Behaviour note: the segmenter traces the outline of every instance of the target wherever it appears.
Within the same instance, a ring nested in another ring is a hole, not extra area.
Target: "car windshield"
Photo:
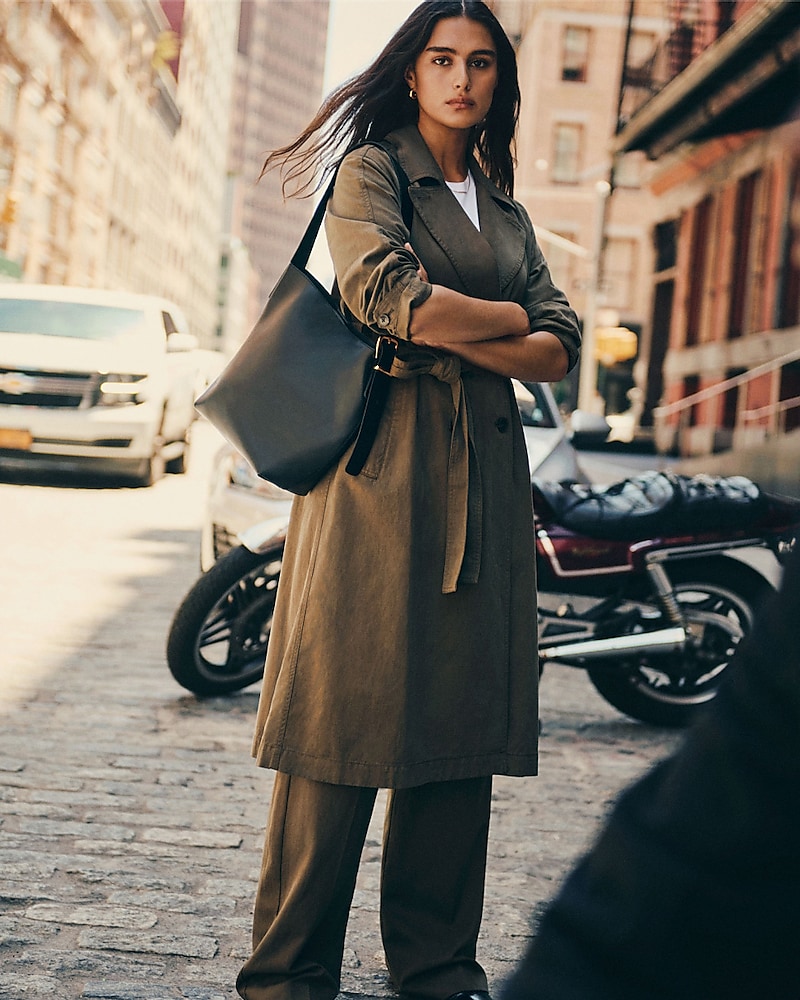
[[[0,332],[19,334],[32,334],[92,340],[110,340],[129,335],[144,325],[146,317],[142,311],[130,308],[75,302],[10,299],[0,299]]]
[[[557,426],[556,420],[545,398],[540,386],[536,383],[523,383],[515,379],[512,383],[523,426],[543,428],[553,428]]]

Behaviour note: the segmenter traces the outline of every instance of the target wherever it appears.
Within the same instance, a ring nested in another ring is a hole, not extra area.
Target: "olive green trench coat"
[[[414,213],[410,235],[402,219],[399,182],[390,156],[378,146],[362,146],[344,157],[327,213],[326,231],[344,307],[359,323],[402,340],[387,404],[372,450],[360,476],[345,473],[346,457],[293,507],[257,720],[253,752],[259,764],[322,782],[394,788],[494,774],[536,774],[538,729],[535,570],[530,478],[525,442],[510,380],[480,370],[463,368],[455,357],[415,346],[409,336],[410,311],[431,293],[404,244],[409,239],[432,281],[483,299],[513,299],[527,308],[533,329],[550,330],[562,340],[574,365],[579,345],[578,323],[563,294],[554,287],[525,210],[490,183],[474,164],[481,230],[476,229],[456,201],[416,127],[408,127],[388,136],[408,177]]]

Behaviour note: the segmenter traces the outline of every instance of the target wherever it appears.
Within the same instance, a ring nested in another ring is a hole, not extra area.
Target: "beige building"
[[[236,36],[238,4],[184,0],[181,38],[183,53],[177,78],[168,60],[174,40],[163,6],[157,0],[4,0],[0,5],[0,181],[4,208],[0,234],[0,250],[27,281],[123,289],[167,295],[183,307],[200,342],[210,343],[217,325],[217,287],[221,230],[225,191],[225,161]]]
[[[85,0],[0,0],[0,279],[149,291],[171,297],[184,309],[202,346],[230,351],[246,334],[293,250],[312,208],[310,200],[284,202],[276,175],[257,181],[266,151],[290,139],[308,120],[321,102],[329,0]]]
[[[248,250],[260,280],[258,299],[261,307],[292,254],[312,211],[312,199],[283,199],[279,175],[274,171],[258,180],[267,152],[291,140],[308,123],[321,102],[329,12],[329,0],[243,0],[239,27],[235,89],[232,110],[228,168],[239,187],[241,230],[233,230]]]
[[[226,183],[226,166],[238,29],[238,3],[188,0],[183,4],[162,4],[170,14],[170,25],[178,36],[180,50],[177,60],[177,101],[181,114],[181,124],[173,141],[166,190],[169,194],[162,225],[169,234],[168,274],[176,276],[173,294],[183,306],[191,324],[198,333],[203,347],[216,348],[219,324],[218,286],[221,255],[225,235]]]
[[[137,85],[133,81],[122,96],[114,79],[116,68],[124,66],[135,47],[128,17],[121,22],[108,6],[59,2],[50,3],[5,1],[0,8],[0,104],[3,110],[0,138],[0,178],[7,207],[1,243],[6,256],[17,263],[24,280],[104,286],[108,259],[108,237],[113,182],[112,150],[120,119],[120,106]]]
[[[528,209],[557,284],[564,288],[587,329],[581,377],[562,393],[563,403],[615,413],[629,409],[634,357],[621,357],[636,347],[649,313],[649,276],[652,269],[651,224],[655,199],[639,182],[644,159],[639,153],[612,161],[610,148],[619,113],[620,82],[626,38],[630,38],[629,62],[650,52],[663,27],[663,2],[642,0],[628,32],[629,0],[500,0],[493,6],[517,46],[522,104],[518,142],[517,195]],[[621,327],[637,333],[636,341],[626,334],[591,336],[596,326],[606,329]]]

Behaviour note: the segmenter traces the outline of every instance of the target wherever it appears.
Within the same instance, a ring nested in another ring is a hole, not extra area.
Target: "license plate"
[[[23,450],[29,450],[33,442],[33,437],[30,431],[25,429],[9,428],[0,428],[0,448],[4,449]]]

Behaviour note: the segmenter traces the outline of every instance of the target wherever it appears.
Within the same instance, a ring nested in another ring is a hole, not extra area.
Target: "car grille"
[[[27,406],[45,408],[58,408],[87,409],[96,403],[99,390],[100,377],[98,373],[49,372],[38,370],[24,370],[5,368],[0,368],[0,405]]]

